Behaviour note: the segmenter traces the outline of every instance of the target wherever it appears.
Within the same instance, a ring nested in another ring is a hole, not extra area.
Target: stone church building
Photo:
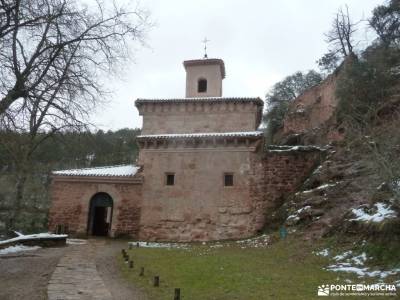
[[[128,165],[56,171],[52,174],[51,197],[52,201],[49,217],[49,230],[54,231],[61,226],[72,235],[90,235],[129,236],[143,240],[186,241],[200,241],[245,238],[256,234],[267,225],[269,211],[284,194],[293,192],[315,165],[319,155],[318,151],[300,151],[284,148],[265,150],[263,132],[257,130],[261,122],[264,102],[259,98],[222,97],[222,83],[225,76],[225,66],[222,59],[204,59],[188,60],[183,63],[186,71],[186,97],[169,99],[137,99],[134,104],[143,118],[143,128],[137,140],[139,147],[139,156],[136,165]]]

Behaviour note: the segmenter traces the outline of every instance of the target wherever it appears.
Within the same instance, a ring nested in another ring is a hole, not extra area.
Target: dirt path
[[[72,282],[76,283],[77,289],[71,288],[65,297],[60,296],[58,299],[103,299],[103,295],[115,300],[147,300],[144,294],[121,276],[116,259],[122,248],[126,247],[128,242],[108,239],[90,239],[87,244],[79,245],[71,245],[61,248],[45,248],[33,251],[4,255],[0,255],[0,300],[43,300],[48,299],[48,290],[62,290]],[[91,290],[99,292],[99,286],[91,287],[87,283],[98,283],[104,290],[100,297],[93,297]],[[51,282],[55,277],[56,281]]]
[[[65,248],[45,248],[37,250],[4,255],[0,255],[0,299],[5,300],[22,300],[26,299],[33,300],[40,300],[47,299],[47,284],[59,260],[64,255],[68,248],[64,247]]]
[[[99,273],[108,289],[111,293],[114,300],[126,300],[130,299],[135,300],[146,300],[148,299],[143,292],[124,279],[121,275],[115,258],[120,253],[122,248],[127,248],[127,241],[113,240],[96,240],[94,239],[89,241],[94,247],[96,255],[96,265]]]
[[[96,268],[94,248],[89,242],[85,244],[70,246],[68,251],[66,253],[60,260],[50,279],[47,289],[48,299],[53,300],[109,300],[113,299],[110,292],[105,285]]]
[[[60,260],[48,284],[48,300],[55,300],[127,300],[129,299],[142,300],[146,299],[143,294],[126,281],[121,275],[117,264],[116,257],[124,246],[126,249],[127,242],[107,239],[91,239],[83,244],[69,246],[65,254]]]

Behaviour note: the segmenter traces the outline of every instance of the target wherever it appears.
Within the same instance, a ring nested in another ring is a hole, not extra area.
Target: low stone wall
[[[324,150],[316,147],[306,147],[296,146],[294,147],[272,147],[263,154],[260,161],[253,161],[254,174],[251,183],[251,197],[254,205],[253,216],[254,232],[261,231],[273,216],[273,210],[281,205],[284,197],[293,192],[305,181],[317,165],[319,165],[324,154]]]

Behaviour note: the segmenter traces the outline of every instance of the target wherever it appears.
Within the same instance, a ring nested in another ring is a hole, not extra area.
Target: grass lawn
[[[120,254],[118,260],[123,273],[127,279],[145,290],[151,300],[160,300],[173,299],[174,288],[181,287],[181,298],[191,300],[210,300],[214,299],[223,300],[239,299],[243,300],[256,299],[282,299],[286,300],[297,299],[322,299],[317,296],[317,286],[324,284],[346,284],[345,279],[354,279],[353,283],[358,283],[356,277],[346,274],[324,271],[323,267],[328,264],[328,259],[311,253],[322,245],[302,241],[293,236],[260,248],[235,242],[198,244],[192,244],[186,249],[145,248],[141,247],[128,250],[129,257],[134,260],[134,268],[130,270]],[[152,287],[154,275],[160,275],[160,287]],[[145,277],[138,276],[140,267],[145,267]],[[364,299],[352,295],[351,299]]]

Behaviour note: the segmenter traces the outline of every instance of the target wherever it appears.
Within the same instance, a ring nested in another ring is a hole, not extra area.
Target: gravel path
[[[0,299],[5,300],[22,300],[26,299],[33,300],[40,300],[47,299],[47,284],[59,260],[66,252],[68,248],[64,247],[62,248],[44,248],[37,250],[4,255],[0,255]]]

